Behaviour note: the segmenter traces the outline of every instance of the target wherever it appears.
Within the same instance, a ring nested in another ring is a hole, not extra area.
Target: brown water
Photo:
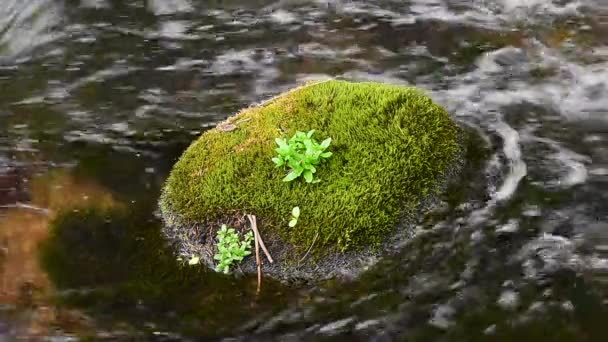
[[[452,341],[493,340],[602,341],[607,339],[608,293],[608,5],[604,0],[375,0],[371,1],[257,0],[194,1],[42,0],[2,0],[0,12],[0,340],[83,337],[173,340],[198,337],[270,340],[439,340]],[[181,264],[162,240],[155,212],[159,190],[171,167],[191,140],[240,108],[265,99],[302,83],[331,77],[356,81],[371,80],[422,87],[464,124],[479,131],[488,154],[473,172],[470,183],[450,190],[444,208],[419,223],[414,240],[353,282],[331,282],[314,287],[288,288],[266,280],[260,297],[255,295],[255,279],[231,279]],[[472,180],[482,173],[485,185]]]

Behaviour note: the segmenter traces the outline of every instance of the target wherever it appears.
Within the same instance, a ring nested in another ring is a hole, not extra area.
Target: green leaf
[[[310,151],[311,153],[314,149],[314,146],[312,140],[305,140],[304,142],[304,146],[306,149],[306,154],[310,153],[308,152]]]
[[[297,219],[293,218],[295,219],[291,219],[289,223],[289,227],[293,227],[291,228],[295,227],[296,223],[297,225]]]
[[[297,169],[299,166],[299,164],[297,160],[295,159],[290,159],[288,163],[288,166],[293,169]]]
[[[299,218],[300,214],[300,208],[297,206],[292,209],[292,216],[296,218]]]
[[[320,145],[322,149],[323,147],[323,150],[327,149],[331,143],[332,139],[330,138],[325,139]]]
[[[300,165],[302,165],[302,168],[304,171],[309,170],[313,167],[313,165],[309,163],[305,162],[304,162]]]
[[[294,180],[299,177],[299,174],[294,170],[292,170],[292,171],[288,173],[286,177],[284,178],[283,179],[284,182],[289,182]]]
[[[286,143],[285,139],[276,138],[275,141],[280,148],[283,149],[289,149],[287,142]]]
[[[313,174],[310,170],[306,170],[304,173],[304,177],[307,183],[311,183],[313,180]]]
[[[275,140],[280,147],[274,150],[279,154],[271,159],[277,167],[286,166],[289,170],[288,174],[283,178],[283,182],[289,182],[294,180],[303,175],[306,182],[311,183],[314,179],[314,174],[324,158],[329,158],[333,153],[329,152],[322,153],[330,146],[332,139],[327,137],[320,145],[313,137],[316,130],[312,129],[305,133],[298,130],[287,142],[285,139],[277,138]]]

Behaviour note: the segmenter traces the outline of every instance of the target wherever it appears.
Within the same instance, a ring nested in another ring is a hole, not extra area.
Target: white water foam
[[[148,9],[156,15],[167,15],[186,12],[192,12],[193,8],[192,4],[187,0],[147,0]]]
[[[28,52],[36,48],[57,40],[63,36],[60,32],[53,30],[60,25],[63,9],[59,3],[55,1],[33,1],[11,0],[3,0],[0,6],[0,60],[5,57],[12,58]]]
[[[500,122],[495,127],[496,131],[503,139],[503,150],[506,157],[509,161],[509,171],[502,185],[494,195],[494,199],[498,201],[503,201],[511,197],[515,192],[519,183],[527,174],[527,167],[522,158],[522,155],[519,143],[519,136],[518,132],[504,122]]]
[[[563,146],[563,145],[551,139],[530,135],[525,138],[526,141],[541,143],[555,151],[554,153],[550,153],[537,156],[537,158],[547,159],[558,166],[555,171],[562,173],[555,176],[556,179],[545,185],[550,186],[555,186],[565,188],[584,183],[587,181],[589,173],[585,164],[590,164],[592,161],[590,157],[577,153]]]
[[[493,194],[489,205],[493,206],[496,202],[504,201],[510,198],[516,190],[519,183],[527,174],[527,167],[522,157],[519,133],[504,120],[501,110],[505,104],[510,104],[512,99],[496,89],[495,79],[511,72],[510,66],[501,65],[496,61],[503,57],[509,57],[520,52],[513,48],[505,48],[487,54],[478,61],[478,68],[465,76],[459,76],[458,82],[448,90],[436,92],[433,97],[446,106],[451,113],[463,118],[463,120],[476,122],[483,127],[485,131],[493,132],[500,136],[503,141],[502,152],[507,161],[508,171],[503,182]]]

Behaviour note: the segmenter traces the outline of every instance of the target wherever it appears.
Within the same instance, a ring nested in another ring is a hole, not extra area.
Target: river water
[[[177,340],[197,337],[266,340],[430,340],[457,341],[492,340],[603,341],[608,339],[608,182],[608,3],[604,0],[279,0],[139,0],[2,0],[0,14],[0,340],[84,337],[115,339]],[[415,235],[398,253],[378,263],[356,280],[331,282],[302,288],[289,288],[265,279],[261,294],[255,294],[255,278],[230,279],[179,263],[160,237],[156,206],[159,190],[173,163],[194,138],[240,108],[268,98],[305,81],[327,79],[367,80],[418,86],[449,110],[459,122],[479,132],[482,155],[465,182],[445,195],[445,206],[417,224]]]

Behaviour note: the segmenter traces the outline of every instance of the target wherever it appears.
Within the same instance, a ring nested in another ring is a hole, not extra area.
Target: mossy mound
[[[241,218],[244,213],[254,214],[261,220],[259,227],[263,238],[270,241],[270,249],[283,258],[277,257],[283,271],[298,264],[302,256],[309,251],[311,262],[346,252],[377,248],[390,236],[403,218],[411,217],[423,200],[437,193],[448,172],[456,163],[461,152],[459,141],[460,130],[446,111],[417,89],[374,83],[352,83],[341,81],[327,81],[298,88],[261,105],[246,109],[204,134],[188,148],[176,164],[165,185],[160,202],[161,213],[165,222],[167,235],[178,243],[183,255],[200,254],[207,264],[213,265],[214,234],[224,222],[245,229]],[[318,141],[331,137],[332,143],[329,149],[334,155],[319,166],[315,177],[321,181],[312,185],[301,179],[287,183],[282,181],[287,171],[276,168],[270,159],[276,155],[275,137],[289,138],[297,131],[313,130]],[[291,209],[300,206],[301,214],[296,228],[288,228]]]

